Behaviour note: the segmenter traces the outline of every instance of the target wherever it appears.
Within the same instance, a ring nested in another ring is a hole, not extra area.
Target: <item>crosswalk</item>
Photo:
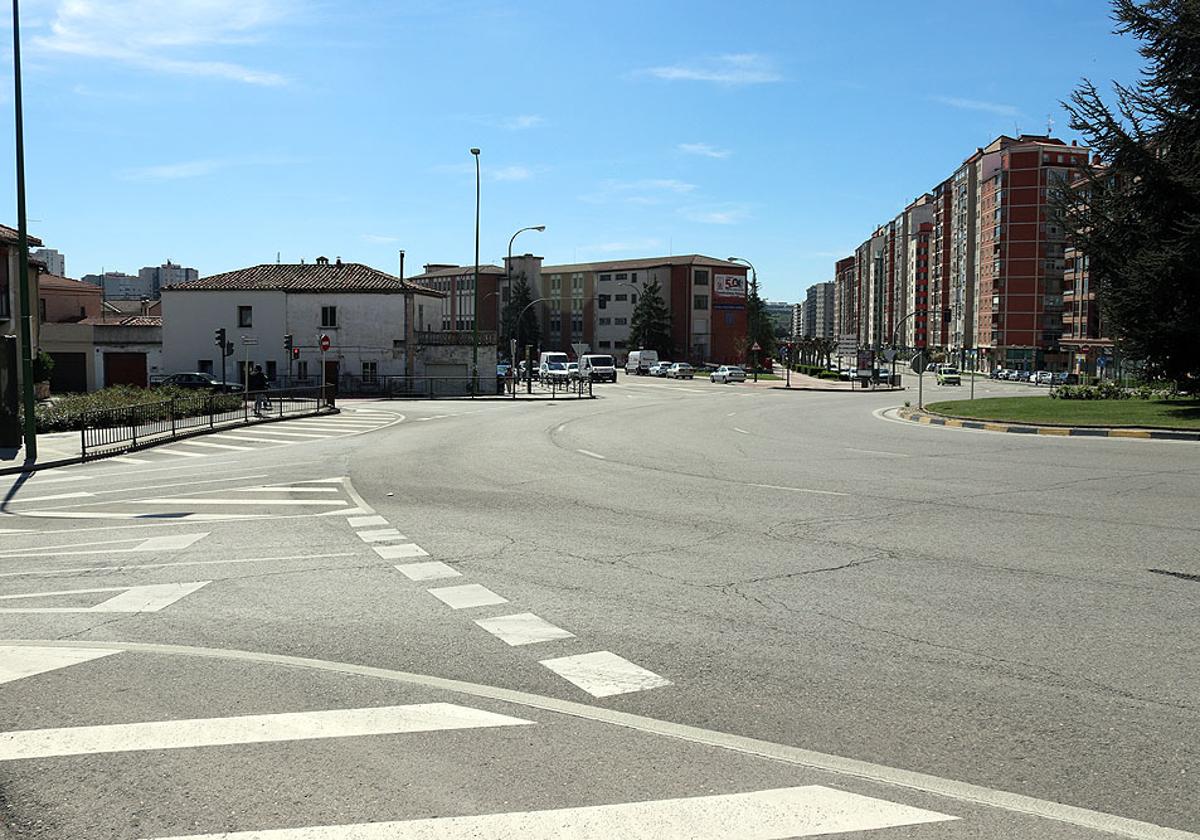
[[[119,699],[95,700],[96,711],[80,726],[53,720],[56,704],[22,712],[47,725],[0,729],[0,772],[7,778],[49,779],[69,767],[73,784],[101,785],[116,802],[111,810],[90,806],[81,816],[89,835],[165,840],[495,840],[610,840],[614,838],[653,838],[657,840],[778,840],[959,822],[961,816],[899,799],[914,797],[869,795],[816,779],[777,786],[726,780],[724,792],[687,782],[688,773],[660,768],[654,776],[679,778],[662,786],[648,778],[632,797],[619,772],[610,792],[597,792],[588,782],[577,744],[582,725],[571,716],[507,704],[489,709],[480,701],[449,694],[386,704],[342,705],[209,716],[153,716],[152,709],[176,707],[175,694],[195,689],[151,679],[139,692],[149,699],[146,712],[122,715]],[[179,672],[151,655],[126,648],[31,642],[0,646],[0,702],[58,692],[86,692],[141,670]],[[220,766],[234,784],[227,797],[274,797],[260,817],[250,800],[224,802],[215,818],[188,790],[189,764],[199,771],[237,755],[239,759]],[[357,819],[316,821],[285,810],[285,802],[320,800],[325,794],[321,773],[330,781],[345,774],[362,778],[362,794],[379,788],[382,797],[355,795],[351,808],[333,796],[331,813]],[[522,791],[516,770],[529,761],[523,753],[535,745],[552,746],[544,759],[560,765],[559,774],[580,776],[581,786],[572,792]],[[143,831],[146,795],[133,780],[167,774],[178,777],[168,831]],[[302,751],[332,756],[331,749],[395,756],[386,766],[372,761],[365,767],[306,764]],[[37,816],[45,837],[81,836],[67,807],[61,814],[40,797]],[[596,722],[594,737],[620,744],[618,752],[635,764],[647,747],[637,735]],[[420,756],[450,774],[444,791],[411,785],[408,769]],[[475,756],[492,756],[499,774],[467,772]],[[489,807],[466,805],[468,794]],[[513,807],[514,802],[538,802],[534,808]],[[8,799],[9,815],[22,804]],[[320,767],[308,776],[296,767]]]

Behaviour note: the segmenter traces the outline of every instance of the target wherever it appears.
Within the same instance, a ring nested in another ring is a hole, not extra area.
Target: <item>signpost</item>
[[[919,350],[914,356],[911,362],[911,366],[913,370],[918,376],[918,409],[923,409],[923,375],[927,362],[927,355],[925,350]]]
[[[242,372],[244,388],[244,394],[248,394],[248,383],[250,371],[249,372],[248,347],[258,345],[258,337],[249,335],[241,335],[241,341],[243,348]]]
[[[858,345],[857,336],[853,334],[845,334],[839,337],[837,348],[838,366],[840,371],[842,367],[842,359],[846,357],[853,357],[857,354]]]
[[[328,334],[320,334],[318,343],[321,354],[321,367],[320,371],[321,383],[321,392],[320,394],[322,406],[326,403],[325,393],[326,389],[326,378],[325,353],[330,349],[331,343]]]
[[[750,349],[754,352],[754,382],[758,383],[758,371],[760,364],[759,354],[762,348],[756,340]]]

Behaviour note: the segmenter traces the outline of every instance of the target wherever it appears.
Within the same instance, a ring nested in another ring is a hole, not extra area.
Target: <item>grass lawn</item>
[[[925,405],[928,410],[960,418],[1020,423],[1039,423],[1080,426],[1141,427],[1163,427],[1200,430],[1200,399],[1158,400],[1061,400],[1044,397],[1001,397],[937,402]]]
[[[771,373],[766,373],[760,372],[757,377],[759,381],[782,381],[785,377]],[[755,376],[752,371],[746,370],[747,380],[753,381]]]

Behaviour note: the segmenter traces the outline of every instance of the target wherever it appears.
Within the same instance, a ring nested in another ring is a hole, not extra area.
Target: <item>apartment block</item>
[[[835,282],[831,281],[815,284],[806,290],[806,299],[803,305],[803,328],[802,337],[809,338],[829,339],[834,337],[835,305]]]
[[[858,335],[856,314],[857,306],[856,281],[857,283],[856,259],[853,255],[839,260],[835,265],[834,333],[838,337],[849,335]]]

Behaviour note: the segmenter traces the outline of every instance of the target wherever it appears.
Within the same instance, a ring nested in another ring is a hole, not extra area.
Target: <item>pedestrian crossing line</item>
[[[373,546],[373,550],[383,559],[387,560],[402,559],[412,557],[429,556],[427,552],[414,543],[408,543],[404,544]]]
[[[738,793],[533,811],[367,823],[182,836],[160,840],[480,840],[484,838],[520,838],[524,840],[612,840],[616,838],[654,838],[658,840],[782,840],[955,821],[958,817],[818,785]]]
[[[462,574],[448,565],[439,561],[425,561],[393,566],[411,581],[419,581],[458,577]]]
[[[378,515],[370,515],[368,516],[352,517],[347,520],[349,525],[353,528],[379,525],[384,526],[388,524],[387,520],[383,517]]]
[[[109,459],[107,459],[114,463],[120,463],[138,465],[143,465],[153,463],[153,460],[135,458],[127,456],[118,456]]]
[[[268,486],[243,488],[236,488],[235,492],[245,492],[249,493],[266,492],[320,493],[338,493],[339,489],[335,487],[310,487],[283,485]]]
[[[0,572],[0,578],[9,577],[44,576],[113,571],[119,572],[136,570],[170,568],[188,566],[219,565],[300,560],[304,561],[355,556],[353,552],[306,554],[299,557],[294,554],[280,556],[245,558],[180,561],[145,564],[130,564],[66,568],[25,570],[6,572]]]
[[[27,646],[0,646],[0,684],[110,656],[122,652],[118,650],[60,648],[56,647],[43,648]]]
[[[208,453],[199,453],[179,450],[172,447],[159,447],[154,450],[154,454],[159,455],[166,455],[193,458],[207,457]]]
[[[212,581],[196,581],[194,582],[126,587],[106,587],[20,594],[0,596],[0,601],[43,598],[84,594],[115,592],[120,593],[92,607],[50,607],[0,608],[0,613],[42,614],[123,613],[157,612],[207,585]]]
[[[378,530],[360,531],[356,532],[359,538],[368,543],[374,542],[399,541],[407,540],[407,537],[394,528],[387,528]]]
[[[268,431],[264,430],[258,434],[269,434],[273,436],[278,436],[290,438],[309,439],[323,439],[331,436],[321,434],[294,432],[272,428]]]
[[[248,447],[194,440],[183,440],[177,442],[177,445],[198,446],[208,448],[212,448],[233,451],[253,451],[253,447]]]
[[[348,502],[344,500],[308,499],[268,499],[248,497],[240,498],[171,498],[130,500],[122,503],[131,504],[154,505],[174,505],[187,506],[208,505],[259,506],[263,505],[282,506],[348,506]]]
[[[450,703],[426,703],[410,705],[145,722],[6,732],[0,732],[0,762],[51,757],[263,743],[530,725],[535,722]]]
[[[31,557],[58,557],[103,554],[118,554],[122,553],[185,549],[206,536],[208,532],[178,535],[162,537],[132,537],[120,539],[53,545],[41,545],[18,549],[6,549],[0,552],[0,559],[11,559]],[[137,545],[119,548],[111,548],[106,546],[117,546],[126,543],[137,543]]]
[[[223,439],[253,443],[260,443],[280,445],[290,443],[290,441],[286,441],[276,438],[257,437],[233,433],[216,433],[206,436],[210,438]]]
[[[541,664],[594,697],[605,697],[671,685],[670,681],[609,651],[601,651],[586,654],[543,660]]]
[[[508,599],[479,584],[466,584],[455,586],[437,588],[426,590],[452,609],[467,609],[477,607],[508,603]]]
[[[574,633],[558,627],[532,613],[522,613],[513,615],[484,619],[477,619],[475,623],[510,646],[518,646],[574,637]]]

